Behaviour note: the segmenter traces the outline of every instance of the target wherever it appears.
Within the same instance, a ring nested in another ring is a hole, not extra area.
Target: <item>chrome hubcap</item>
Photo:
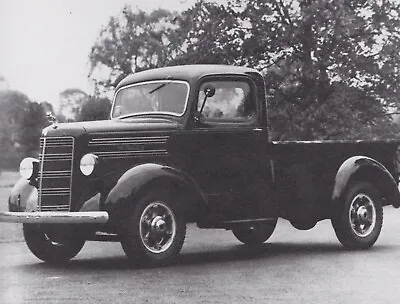
[[[154,253],[162,253],[169,249],[172,244],[176,234],[176,222],[175,217],[171,209],[167,205],[160,201],[149,203],[149,205],[144,209],[141,216],[139,230],[142,242],[148,250]]]
[[[373,230],[376,224],[376,209],[373,201],[368,195],[360,193],[354,197],[351,203],[349,213],[349,218],[352,229],[357,236],[362,237],[367,237]]]

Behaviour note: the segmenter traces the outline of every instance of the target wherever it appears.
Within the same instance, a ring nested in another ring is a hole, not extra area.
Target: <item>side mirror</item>
[[[215,94],[216,90],[213,86],[209,85],[207,85],[204,89],[204,93],[207,98],[213,97]]]
[[[203,91],[205,96],[204,95],[204,99],[202,103],[201,108],[196,114],[194,117],[194,118],[196,122],[200,122],[200,118],[204,108],[207,98],[213,97],[215,95],[216,91],[215,87],[214,87],[211,85],[206,85]]]

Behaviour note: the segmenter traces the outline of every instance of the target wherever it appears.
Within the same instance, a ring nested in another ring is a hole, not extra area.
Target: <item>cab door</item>
[[[181,148],[184,153],[182,160],[185,164],[185,169],[199,184],[201,188],[205,191],[210,204],[210,213],[216,216],[218,220],[224,221],[263,218],[277,216],[271,196],[272,174],[270,161],[268,155],[268,141],[267,130],[259,128],[259,116],[254,84],[249,77],[227,77],[221,78],[212,77],[204,79],[199,87],[197,102],[197,111],[194,115],[195,123],[191,130],[182,135],[180,142]],[[205,92],[210,89],[215,90],[212,96],[207,97]]]

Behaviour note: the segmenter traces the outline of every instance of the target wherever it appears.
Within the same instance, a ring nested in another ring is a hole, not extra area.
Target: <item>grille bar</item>
[[[169,136],[165,135],[166,136],[145,136],[123,137],[105,137],[93,138],[89,141],[89,145],[94,153],[104,159],[114,159],[119,158],[123,159],[141,157],[164,157],[168,156],[167,143]]]
[[[65,171],[49,171],[43,172],[42,177],[43,178],[69,178],[71,175],[71,171],[69,170]]]
[[[170,136],[158,136],[156,137],[138,137],[110,138],[96,138],[92,139],[89,143],[89,146],[94,146],[113,145],[122,144],[126,145],[135,144],[165,144]]]
[[[58,205],[54,206],[42,206],[41,211],[68,211],[69,209],[69,205]]]
[[[73,167],[74,145],[74,137],[42,137],[40,140],[40,153],[39,157],[41,165],[39,175],[39,211],[70,211]]]
[[[166,150],[146,150],[144,151],[125,151],[105,152],[97,152],[96,154],[99,156],[103,158],[118,158],[135,157],[156,156],[165,156],[169,154]]]

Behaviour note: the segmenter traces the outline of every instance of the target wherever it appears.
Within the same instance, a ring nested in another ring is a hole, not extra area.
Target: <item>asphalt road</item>
[[[0,223],[0,303],[308,303],[397,303],[400,293],[400,211],[386,206],[383,231],[376,245],[370,251],[345,251],[337,241],[329,221],[322,222],[310,231],[297,231],[287,222],[281,219],[270,241],[258,249],[249,249],[239,243],[228,230],[201,230],[192,225],[188,227],[187,240],[177,264],[164,268],[142,269],[130,268],[118,243],[108,243],[88,242],[80,253],[69,265],[62,267],[49,266],[34,257],[29,251],[22,240],[19,224]],[[0,188],[0,209],[4,210],[8,188]]]

